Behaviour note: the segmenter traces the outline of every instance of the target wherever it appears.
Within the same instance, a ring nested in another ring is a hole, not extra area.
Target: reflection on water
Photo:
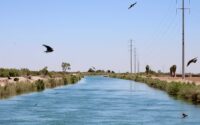
[[[200,112],[200,108],[196,106],[187,104],[180,101],[175,100],[169,97],[168,95],[161,91],[150,88],[144,84],[132,82],[133,81],[115,79],[102,77],[98,76],[99,77],[87,77],[75,85],[63,87],[58,88],[44,91],[40,93],[36,93],[19,96],[8,100],[4,100],[0,101],[0,125],[144,125],[200,125],[200,120],[199,116]],[[189,117],[185,119],[180,118],[183,112],[187,113]]]

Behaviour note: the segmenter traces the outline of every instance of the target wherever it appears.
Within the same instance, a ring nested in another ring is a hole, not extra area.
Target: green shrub
[[[19,78],[14,78],[14,81],[17,82],[19,81]]]
[[[70,79],[70,83],[74,84],[74,83],[78,81],[78,77],[77,77],[73,75],[71,75]]]
[[[43,69],[39,71],[40,74],[46,76],[49,74],[48,67],[44,67]]]
[[[65,85],[66,85],[70,83],[70,81],[69,77],[63,77],[64,86]]]
[[[8,77],[9,75],[9,71],[5,69],[2,69],[1,67],[0,72],[0,77]]]
[[[20,76],[20,71],[15,69],[10,69],[9,72],[9,76],[12,77],[16,77]]]
[[[182,86],[181,83],[176,82],[172,82],[167,85],[167,89],[166,89],[169,94],[174,96],[178,96],[177,95],[180,90]]]
[[[43,91],[45,89],[45,85],[43,80],[37,80],[35,83],[37,90],[38,91]]]

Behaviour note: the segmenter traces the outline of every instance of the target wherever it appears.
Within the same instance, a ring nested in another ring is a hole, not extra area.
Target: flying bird
[[[188,115],[184,113],[182,114],[182,118],[184,118],[188,117]]]
[[[197,61],[197,57],[193,59],[192,59],[188,62],[187,67],[192,63],[196,63]]]
[[[138,3],[136,2],[132,4],[131,4],[129,8],[127,9],[130,9],[136,5]]]
[[[49,53],[54,51],[53,48],[47,45],[43,44],[44,47],[46,47],[46,51],[44,52]]]

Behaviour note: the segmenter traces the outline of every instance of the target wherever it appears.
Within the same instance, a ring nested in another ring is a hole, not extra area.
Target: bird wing
[[[130,5],[128,9],[131,9],[132,7],[132,5]]]
[[[192,59],[188,62],[187,67],[192,63],[196,63],[197,61],[197,57]]]
[[[44,44],[43,46],[47,48],[47,50],[54,50],[49,46]]]
[[[138,3],[136,1],[133,5],[132,3],[128,9],[131,9],[133,7]]]
[[[187,64],[187,68],[192,62],[192,60],[190,60]]]
[[[50,47],[44,44],[42,45],[47,48]]]

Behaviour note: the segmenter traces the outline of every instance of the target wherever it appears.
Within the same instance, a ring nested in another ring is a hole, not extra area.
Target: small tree
[[[31,75],[31,71],[28,69],[25,68],[21,69],[21,74],[26,76],[30,76]]]
[[[44,67],[41,71],[40,69],[40,73],[45,76],[47,76],[49,72],[48,71],[48,67]]]
[[[66,73],[66,71],[71,69],[70,65],[71,66],[69,63],[63,62],[61,66],[64,73]]]
[[[146,73],[149,74],[150,70],[150,66],[148,64],[146,67]]]
[[[160,70],[158,70],[158,74],[162,74],[162,71]]]
[[[107,70],[107,73],[111,73],[111,70]]]
[[[104,73],[106,71],[102,70],[98,70],[95,72],[100,73]]]
[[[92,68],[91,68],[87,71],[91,73],[92,71],[92,73],[96,71]]]
[[[170,73],[171,77],[176,77],[176,71],[177,67],[178,66],[174,65],[170,67]]]

